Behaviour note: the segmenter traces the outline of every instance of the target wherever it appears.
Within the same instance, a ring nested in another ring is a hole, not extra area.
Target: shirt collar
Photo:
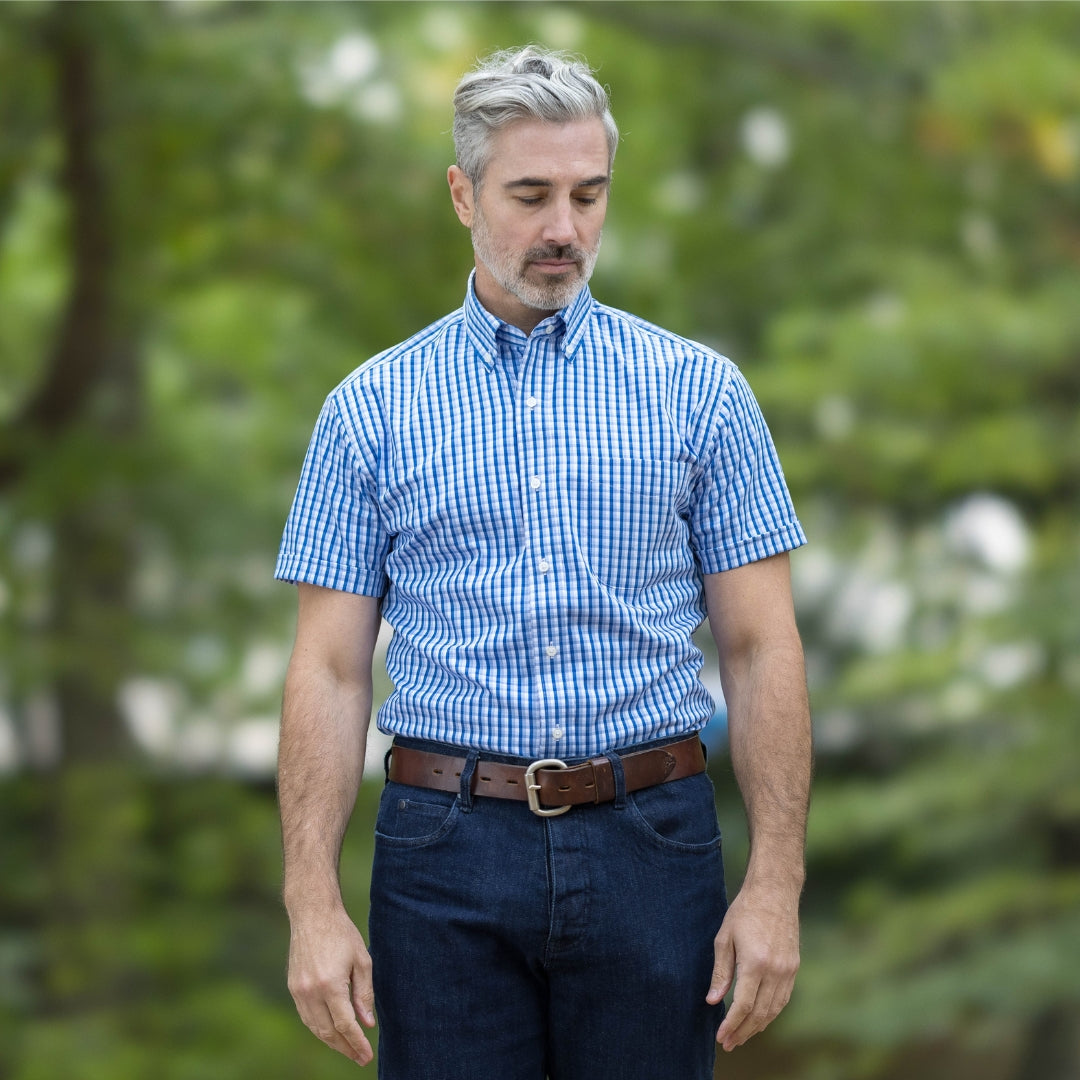
[[[500,353],[497,335],[500,329],[506,325],[483,306],[475,294],[475,269],[470,275],[463,311],[467,335],[485,366],[490,369],[498,362]],[[563,357],[568,362],[574,358],[587,329],[593,303],[589,287],[585,285],[571,304],[549,317],[561,324]]]

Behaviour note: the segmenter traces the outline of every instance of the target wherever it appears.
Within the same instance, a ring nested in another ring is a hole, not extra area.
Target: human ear
[[[467,228],[471,228],[474,212],[474,193],[472,183],[463,171],[456,164],[449,167],[447,177],[454,209],[459,219]]]

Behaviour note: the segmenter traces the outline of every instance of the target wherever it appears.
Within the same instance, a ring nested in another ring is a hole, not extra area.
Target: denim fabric
[[[726,910],[721,849],[711,781],[705,773],[626,795],[617,766],[619,794],[614,803],[579,807],[557,817],[541,819],[521,803],[468,794],[448,794],[387,782],[377,818],[369,930],[378,1018],[380,1080],[709,1080],[713,1075],[715,1036],[723,1008],[705,1006],[713,959],[712,943]],[[485,760],[519,760],[486,754]]]

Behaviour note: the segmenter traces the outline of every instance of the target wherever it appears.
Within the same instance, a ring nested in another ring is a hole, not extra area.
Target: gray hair
[[[453,132],[458,166],[478,189],[489,159],[491,138],[494,132],[519,119],[535,119],[563,123],[595,117],[603,121],[609,152],[609,170],[614,158],[619,136],[618,129],[610,110],[607,92],[584,62],[565,54],[530,45],[524,48],[501,51],[491,55],[463,77],[455,91]]]

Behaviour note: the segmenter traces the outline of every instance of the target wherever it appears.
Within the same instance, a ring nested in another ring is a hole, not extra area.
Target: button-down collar
[[[486,309],[475,295],[475,270],[470,276],[464,307],[464,317],[467,333],[480,359],[489,370],[500,360],[510,343],[508,339],[520,335],[523,342],[527,339],[521,331],[500,320]],[[565,361],[572,361],[586,331],[594,302],[586,284],[571,304],[540,322],[532,333],[560,335],[562,339],[561,345]]]

